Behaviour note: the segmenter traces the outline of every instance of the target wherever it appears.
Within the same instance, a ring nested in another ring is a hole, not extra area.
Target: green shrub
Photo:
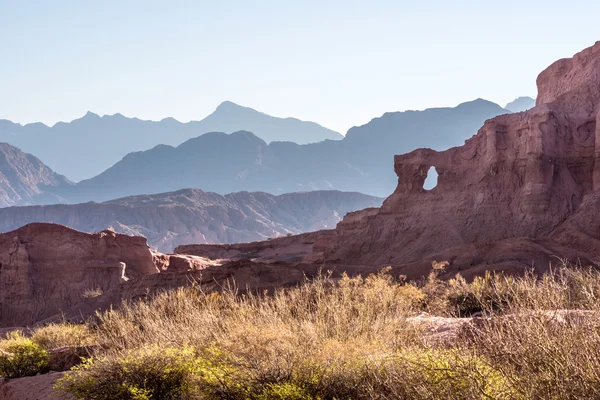
[[[43,373],[48,371],[48,363],[49,355],[45,350],[28,338],[24,338],[20,332],[15,331],[8,334],[5,340],[0,340],[0,376],[7,378],[13,378],[36,375],[38,373]]]
[[[69,393],[80,399],[106,400],[111,399],[137,400],[160,399],[181,399],[192,398],[193,394],[197,389],[196,375],[201,373],[202,366],[194,351],[188,347],[177,349],[153,346],[148,348],[126,352],[120,356],[107,356],[94,359],[87,359],[80,365],[74,368],[73,372],[60,379],[56,385],[56,389],[64,393]]]
[[[256,400],[310,400],[317,399],[309,394],[306,389],[297,384],[289,382],[283,382],[285,383],[268,384],[258,396],[256,396]]]

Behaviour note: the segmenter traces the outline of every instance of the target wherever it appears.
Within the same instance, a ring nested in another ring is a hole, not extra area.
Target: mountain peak
[[[81,118],[98,118],[99,116],[99,115],[90,111],[86,111],[88,112]]]
[[[535,106],[535,99],[527,96],[522,96],[508,103],[504,108],[512,112],[520,112],[525,111]]]
[[[456,107],[459,108],[464,108],[476,106],[490,106],[495,107],[502,108],[501,106],[496,103],[493,102],[482,98],[478,98],[474,100],[461,103]]]
[[[227,101],[223,101],[216,109],[215,112],[222,111],[226,111],[245,110],[251,110],[251,108],[242,106],[233,102],[226,100]]]

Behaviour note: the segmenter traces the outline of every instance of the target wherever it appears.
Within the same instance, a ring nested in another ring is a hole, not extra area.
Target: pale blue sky
[[[520,95],[536,96],[535,78],[551,61],[571,55],[600,39],[600,1],[509,0],[492,2],[487,0],[353,1],[349,0],[179,1],[114,1],[50,0],[44,1],[0,0],[0,117],[23,123],[38,121],[49,123],[81,117],[88,110],[101,114],[117,114],[155,120],[171,116],[183,121],[202,119],[226,99],[278,116],[291,116],[314,121],[341,132],[388,111],[448,106],[481,97],[503,104]]]

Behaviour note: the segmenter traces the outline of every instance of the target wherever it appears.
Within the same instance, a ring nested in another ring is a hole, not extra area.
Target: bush
[[[0,340],[0,376],[7,378],[13,378],[36,375],[38,373],[43,373],[48,371],[48,363],[49,355],[45,350],[28,338],[23,337],[19,331],[15,331],[8,334],[5,340]]]
[[[270,384],[266,386],[260,394],[256,396],[256,400],[311,400],[316,398],[311,396],[306,389],[296,384],[288,382],[283,382],[285,383]]]
[[[157,345],[138,350],[130,350],[119,356],[106,356],[93,359],[87,359],[80,365],[74,368],[73,372],[60,379],[55,388],[64,393],[69,393],[80,399],[108,400],[113,399],[135,400],[158,399],[182,399],[193,398],[198,389],[198,377],[207,371],[207,364],[189,347],[177,349],[173,348],[162,348]]]

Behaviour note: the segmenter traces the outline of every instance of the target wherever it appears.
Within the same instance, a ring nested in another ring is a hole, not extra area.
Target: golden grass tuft
[[[31,340],[43,348],[49,350],[65,346],[72,347],[78,347],[91,346],[95,344],[96,338],[88,326],[83,324],[74,324],[66,323],[51,324],[36,328],[31,335]]]

